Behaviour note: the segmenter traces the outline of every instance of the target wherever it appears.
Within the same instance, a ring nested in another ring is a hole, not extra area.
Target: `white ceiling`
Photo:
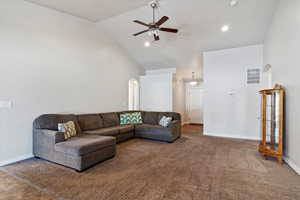
[[[148,40],[154,40],[147,34],[135,37],[131,34],[144,30],[143,26],[131,22],[136,19],[146,22],[150,22],[152,14],[150,8],[146,6],[100,22],[99,26],[106,28],[113,37],[125,48],[138,63],[146,69],[178,67],[190,67],[195,64],[195,60],[199,60],[203,51],[215,50],[219,49],[230,48],[263,43],[265,34],[271,22],[273,14],[277,4],[277,0],[240,0],[240,4],[236,7],[229,7],[229,0],[191,0],[187,1],[177,0],[164,0],[159,11],[159,17],[165,15],[171,18],[164,26],[180,29],[178,34],[166,33],[160,32],[161,41],[153,43],[151,47],[147,48],[144,47],[144,42]],[[232,28],[228,33],[222,33],[220,29],[223,24],[227,24]]]
[[[95,22],[114,16],[115,16],[133,9],[144,6],[148,3],[148,0],[120,0],[116,1],[110,0],[24,0],[30,2],[46,7],[50,8],[76,16],[82,18]]]
[[[25,0],[35,3],[93,21],[99,21],[97,24],[100,28],[105,29],[116,41],[120,43],[139,64],[146,69],[178,67],[189,67],[200,64],[195,61],[201,60],[201,52],[206,51],[244,46],[263,43],[265,34],[271,22],[272,17],[278,1],[276,0],[239,0],[240,4],[236,7],[229,7],[230,0],[161,0],[161,6],[158,12],[158,18],[164,15],[169,16],[170,20],[163,25],[166,27],[179,28],[179,34],[165,33],[160,33],[161,40],[152,44],[149,48],[144,48],[144,42],[154,40],[146,34],[136,37],[131,35],[145,29],[143,26],[134,23],[131,21],[138,19],[146,22],[150,22],[152,18],[152,12],[150,8],[147,4],[149,0],[121,0],[117,1],[109,0]],[[228,33],[223,33],[219,30],[223,24],[229,25],[231,29]]]

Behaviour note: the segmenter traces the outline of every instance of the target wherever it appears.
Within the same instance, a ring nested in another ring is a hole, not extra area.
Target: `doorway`
[[[139,110],[140,104],[139,86],[139,82],[135,79],[130,79],[128,85],[128,109],[131,110]]]
[[[192,86],[189,84],[187,84],[186,89],[186,110],[188,123],[193,124],[198,124],[203,125],[203,88],[200,86]]]

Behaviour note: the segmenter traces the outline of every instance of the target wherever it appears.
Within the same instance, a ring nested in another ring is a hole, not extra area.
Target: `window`
[[[139,110],[139,82],[137,80],[133,79],[129,80],[129,86],[128,84],[129,89],[128,94],[129,94],[128,98],[129,96],[128,103],[128,109],[131,110]]]

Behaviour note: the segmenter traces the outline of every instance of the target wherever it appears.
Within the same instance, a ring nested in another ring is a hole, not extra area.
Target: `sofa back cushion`
[[[159,113],[157,112],[143,112],[143,123],[153,125],[158,125],[159,119],[158,121],[158,117]]]
[[[78,115],[77,117],[79,125],[82,131],[85,131],[99,129],[104,127],[103,121],[102,117],[98,114],[81,114],[83,115]]]
[[[104,127],[106,128],[108,127],[119,126],[119,122],[120,123],[118,114],[114,112],[110,113],[104,113],[100,114],[103,120]]]
[[[77,133],[81,133],[81,130],[79,125],[77,119],[76,115],[70,114],[47,114],[39,116],[37,119],[34,120],[33,124],[33,128],[38,129],[46,129],[51,130],[58,131],[58,124],[61,123],[66,123],[70,121],[73,121],[75,125]]]

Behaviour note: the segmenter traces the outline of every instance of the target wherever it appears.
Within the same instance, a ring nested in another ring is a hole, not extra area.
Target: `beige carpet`
[[[72,170],[43,160],[31,159],[12,165],[0,168],[0,200],[34,200],[38,199],[43,200],[126,200],[227,200],[231,199],[238,200],[271,200],[275,199],[282,200],[300,200],[300,177],[286,165],[282,166],[273,161],[262,159],[257,150],[257,142],[242,141],[208,137],[202,136],[202,129],[198,126],[185,126],[183,137],[172,144],[136,139],[118,145],[117,156],[94,167],[82,173],[78,173]]]

